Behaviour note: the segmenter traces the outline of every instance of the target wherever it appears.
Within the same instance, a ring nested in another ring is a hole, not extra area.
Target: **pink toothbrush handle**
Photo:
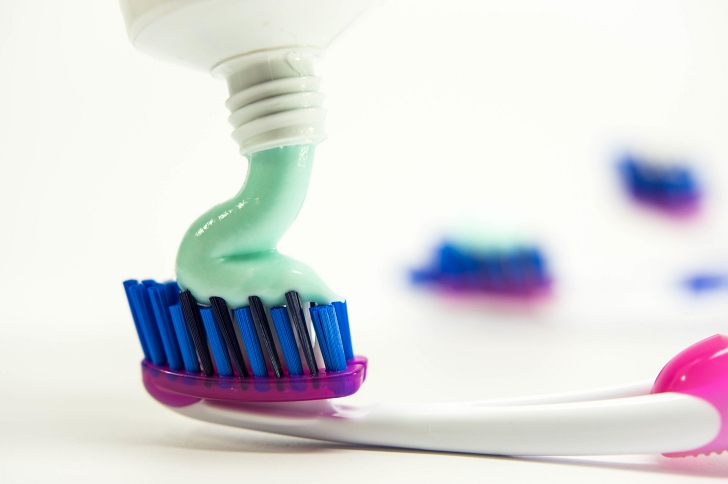
[[[711,404],[721,416],[721,424],[719,433],[712,441],[705,445],[688,451],[663,454],[669,457],[680,457],[703,454],[708,455],[714,452],[720,453],[728,449],[728,336],[720,335],[715,335],[689,347],[677,355],[663,368],[653,386],[652,393],[663,393],[670,392],[691,395],[702,399]]]

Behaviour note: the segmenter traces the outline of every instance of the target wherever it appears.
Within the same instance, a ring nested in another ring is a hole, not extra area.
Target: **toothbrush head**
[[[476,294],[514,298],[521,300],[538,298],[547,294],[551,285],[551,280],[546,270],[544,256],[537,247],[516,245],[505,247],[493,247],[478,249],[450,242],[444,242],[436,251],[434,261],[425,268],[413,270],[411,274],[412,283],[429,285],[450,294]]]
[[[694,174],[687,166],[677,165],[661,165],[626,154],[618,164],[618,169],[625,189],[633,200],[641,205],[655,209],[667,215],[678,217],[693,216],[698,210],[701,197],[701,191]]]
[[[712,405],[721,416],[721,429],[711,442],[702,447],[684,452],[663,454],[668,457],[679,457],[705,455],[716,453],[720,454],[728,449],[728,336],[720,335],[715,335],[689,347],[670,360],[657,377],[651,393],[659,393],[670,392],[687,394],[703,399]]]
[[[142,362],[143,383],[150,394],[163,404],[174,407],[188,406],[203,399],[233,402],[284,402],[336,398],[350,395],[359,390],[366,376],[367,359],[353,355],[346,302],[312,306],[308,312],[315,334],[313,338],[298,292],[291,291],[286,294],[287,305],[266,309],[256,295],[249,298],[250,305],[231,311],[223,298],[211,297],[209,306],[200,306],[189,291],[180,292],[176,282],[161,284],[151,280],[142,281],[128,280],[124,285],[132,315],[145,358]]]

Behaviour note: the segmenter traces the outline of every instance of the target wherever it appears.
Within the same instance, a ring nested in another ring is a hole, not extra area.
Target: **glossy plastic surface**
[[[234,402],[288,402],[336,398],[350,395],[358,391],[366,377],[367,359],[363,357],[356,357],[347,364],[346,370],[338,372],[328,372],[322,371],[317,375],[286,376],[282,378],[268,377],[254,377],[242,379],[236,377],[208,376],[172,370],[165,366],[158,366],[147,360],[142,361],[142,374],[145,387],[150,394],[161,403],[174,407],[190,405],[204,399]]]
[[[717,436],[708,444],[698,448],[684,452],[669,453],[664,455],[671,457],[679,457],[702,454],[720,453],[728,449],[728,336],[720,335],[715,335],[691,346],[676,356],[663,368],[653,386],[652,393],[660,393],[671,392],[696,396],[708,402],[719,412],[721,419],[721,427]]]

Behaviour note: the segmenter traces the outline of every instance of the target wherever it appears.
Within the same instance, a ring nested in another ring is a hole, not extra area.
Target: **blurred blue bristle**
[[[177,370],[183,370],[183,363],[177,339],[169,311],[169,305],[167,301],[166,290],[165,286],[161,284],[146,286],[160,334],[170,368]]]
[[[636,201],[658,208],[669,210],[688,208],[694,205],[700,197],[700,188],[695,176],[688,166],[675,164],[671,165],[658,164],[650,160],[641,159],[629,154],[625,154],[617,165],[625,189]]]
[[[202,308],[200,312],[211,350],[218,374],[225,376],[233,376],[231,363],[224,342],[223,337],[218,328],[215,322],[213,312],[211,308]]]
[[[194,373],[200,373],[200,368],[196,351],[190,334],[185,322],[181,307],[179,303],[173,305],[169,308],[173,324],[186,371]]]
[[[324,358],[326,369],[330,371],[343,371],[346,367],[346,360],[344,350],[334,307],[331,305],[320,305],[309,309],[314,326]]]
[[[295,291],[286,292],[287,305],[270,308],[271,325],[262,302],[257,296],[249,296],[251,306],[235,309],[232,316],[223,298],[210,297],[210,306],[201,306],[188,289],[181,292],[176,282],[159,283],[152,280],[129,280],[124,282],[124,288],[145,359],[157,366],[168,366],[172,370],[199,374],[246,378],[252,373],[256,377],[269,377],[270,368],[277,378],[305,375],[303,353],[309,375],[320,374],[311,343],[311,335],[306,323],[299,294]],[[346,302],[335,302],[328,305],[316,306],[313,302],[310,311],[326,370],[332,372],[347,370],[347,361],[354,359]],[[264,380],[260,380],[261,389],[266,391],[270,388]],[[249,372],[243,353],[248,354]],[[285,362],[285,369],[281,364],[281,357]],[[235,325],[241,334],[236,334]]]
[[[132,303],[136,309],[139,320],[151,357],[151,361],[158,365],[164,365],[167,361],[160,334],[149,299],[146,288],[143,284],[132,286],[129,287]]]
[[[255,376],[261,377],[268,376],[267,370],[255,327],[249,306],[234,311],[238,324],[243,342],[247,352],[252,371]]]
[[[332,304],[335,310],[345,356],[347,361],[352,360],[354,356],[349,321],[347,304],[345,300],[344,302],[333,302]]]
[[[537,248],[532,246],[515,246],[503,248],[487,248],[480,250],[461,246],[454,242],[443,242],[436,250],[434,261],[427,267],[415,269],[411,273],[411,281],[416,284],[434,284],[448,290],[467,291],[526,296],[537,293],[548,286],[550,279],[546,272],[543,256]]]
[[[707,292],[728,287],[728,275],[722,274],[698,274],[689,278],[684,281],[685,286],[692,292],[697,293]]]
[[[286,307],[275,307],[270,310],[271,317],[273,321],[287,367],[291,375],[303,375],[303,370],[295,338]]]
[[[148,347],[138,314],[137,308],[131,296],[130,288],[139,284],[137,280],[128,280],[123,283],[125,292],[132,316],[133,321],[135,326],[145,359],[151,360],[151,354]]]

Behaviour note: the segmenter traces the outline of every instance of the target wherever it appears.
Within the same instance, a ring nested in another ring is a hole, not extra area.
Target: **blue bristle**
[[[180,304],[176,304],[169,307],[171,317],[184,364],[185,370],[194,373],[200,373],[200,368],[197,354],[190,334],[185,322]]]
[[[283,355],[290,375],[302,375],[303,371],[298,349],[287,310],[285,307],[275,307],[270,310],[270,312],[278,337]]]
[[[525,280],[525,268],[518,252],[510,252],[512,253],[505,254],[503,258],[503,265],[508,284],[518,287],[523,287]]]
[[[503,287],[505,282],[502,263],[499,257],[495,254],[487,254],[484,259],[484,263],[487,273],[487,279],[489,283],[493,288],[498,289]]]
[[[323,305],[310,308],[311,316],[315,326],[326,365],[327,370],[332,371],[342,371],[346,369],[346,360],[343,347],[335,310],[332,305]]]
[[[545,277],[545,272],[543,259],[538,249],[532,247],[524,250],[524,258],[528,267],[530,272],[539,280],[543,280]]]
[[[708,291],[717,289],[727,285],[728,283],[728,276],[717,274],[698,274],[689,278],[684,281],[685,285],[691,290],[696,293]]]
[[[347,304],[345,300],[344,302],[333,302],[332,304],[335,310],[343,347],[346,360],[348,361],[353,359],[354,355],[350,330]]]
[[[178,285],[175,281],[171,281],[164,284],[166,291],[167,302],[170,306],[180,303],[179,296],[180,289]]]
[[[311,315],[311,319],[314,329],[322,357],[324,361],[324,366],[328,369],[331,365],[329,357],[328,348],[327,344],[326,344],[324,332],[321,323],[320,315],[311,310],[316,308],[310,308],[309,311]]]
[[[148,286],[147,290],[158,326],[162,341],[170,368],[177,370],[182,370],[183,364],[176,336],[169,312],[165,286],[161,284],[157,284],[152,286]]]
[[[143,284],[129,287],[133,304],[135,305],[141,328],[142,328],[151,356],[151,361],[157,365],[165,365],[167,361],[164,349],[156,320],[149,299],[146,288]]]
[[[250,363],[252,371],[255,376],[264,377],[268,375],[260,344],[249,307],[244,307],[234,311],[243,341]]]
[[[661,203],[678,204],[692,200],[699,196],[699,187],[691,170],[686,166],[660,166],[627,154],[622,159],[618,166],[625,186],[631,194],[654,203]]]
[[[230,360],[224,342],[223,337],[215,323],[213,313],[211,308],[201,308],[200,312],[204,326],[207,335],[214,360],[219,374],[223,376],[232,376],[233,374]]]
[[[131,287],[138,285],[138,281],[134,280],[128,280],[123,283],[125,292],[132,316],[133,320],[143,352],[145,359],[151,361],[151,356],[142,327],[140,322],[136,305],[133,301],[130,292]]]

